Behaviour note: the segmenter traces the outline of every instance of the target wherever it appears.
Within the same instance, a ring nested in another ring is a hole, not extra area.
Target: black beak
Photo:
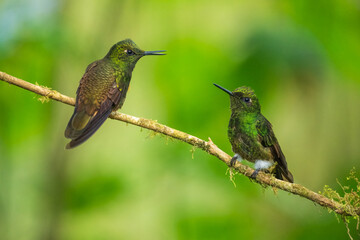
[[[230,91],[214,83],[213,82],[214,85],[227,93],[231,96],[233,96],[233,93]]]
[[[167,55],[165,53],[161,53],[167,51],[165,50],[160,50],[158,51],[146,51],[145,50],[144,55]]]

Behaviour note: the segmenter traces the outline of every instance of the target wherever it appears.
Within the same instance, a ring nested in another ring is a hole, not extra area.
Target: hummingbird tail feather
[[[283,167],[278,164],[276,167],[275,173],[275,177],[278,179],[286,181],[292,183],[294,182],[294,179],[292,174],[288,169]]]
[[[84,142],[94,134],[105,121],[108,117],[112,111],[112,109],[111,108],[101,114],[99,113],[89,121],[88,125],[82,130],[80,135],[75,138],[73,138],[71,142],[70,142],[66,145],[66,149],[70,149],[75,147],[79,145]]]
[[[76,109],[70,120],[65,131],[65,137],[68,138],[72,139],[76,138],[81,135],[85,128],[89,122],[91,118],[85,111],[77,112],[76,113]]]

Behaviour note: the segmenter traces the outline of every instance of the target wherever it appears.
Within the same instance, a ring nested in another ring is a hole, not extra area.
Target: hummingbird
[[[231,115],[228,127],[228,137],[232,146],[232,150],[235,154],[230,163],[230,167],[234,166],[235,162],[244,159],[255,163],[255,170],[251,177],[255,179],[259,171],[267,171],[272,165],[276,163],[275,168],[275,177],[278,179],[287,181],[292,183],[294,182],[292,174],[288,169],[286,159],[281,149],[277,139],[272,129],[272,125],[261,113],[261,107],[258,99],[253,90],[248,87],[241,87],[237,88],[232,92],[216,84],[213,84],[230,95],[230,101]]]
[[[80,81],[76,94],[76,100],[74,112],[70,119],[65,131],[65,137],[72,140],[66,145],[66,149],[74,148],[85,141],[93,135],[109,116],[111,112],[122,107],[124,103],[132,75],[133,70],[138,60],[144,56],[151,55],[164,55],[165,50],[157,51],[143,51],[130,39],[125,39],[113,45],[104,58],[93,62],[87,66],[86,70]]]

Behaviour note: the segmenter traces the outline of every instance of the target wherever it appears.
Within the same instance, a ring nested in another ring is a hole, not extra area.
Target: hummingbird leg
[[[261,169],[255,169],[255,170],[250,177],[253,179],[256,179],[257,176],[260,170]]]
[[[235,154],[231,160],[230,163],[230,167],[233,167],[235,165],[236,161],[237,161],[241,162],[242,160],[241,156],[239,154]]]

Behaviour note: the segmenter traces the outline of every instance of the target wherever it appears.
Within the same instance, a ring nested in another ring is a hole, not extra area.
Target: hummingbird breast
[[[256,126],[257,116],[254,114],[248,114],[244,115],[238,114],[232,114],[229,122],[228,135],[229,139],[231,143],[233,152],[239,154],[242,158],[247,160],[251,162],[254,162],[259,159],[264,160],[272,160],[272,157],[270,149],[264,147],[259,140],[257,127]]]

